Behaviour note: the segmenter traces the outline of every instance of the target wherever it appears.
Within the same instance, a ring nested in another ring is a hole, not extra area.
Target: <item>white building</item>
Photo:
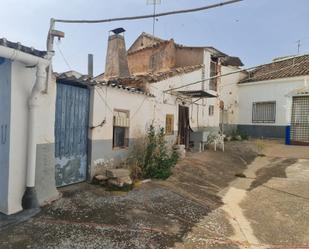
[[[52,75],[49,67],[52,55],[47,53],[4,40],[0,40],[0,117],[1,133],[0,156],[0,212],[10,214],[18,212],[25,208],[30,208],[42,205],[58,197],[57,187],[89,180],[95,175],[98,166],[115,165],[125,159],[133,143],[145,134],[150,125],[165,128],[167,141],[171,144],[180,143],[190,147],[190,131],[209,129],[219,131],[219,100],[217,96],[217,80],[207,80],[211,75],[220,74],[222,68],[236,69],[241,63],[238,58],[230,57],[211,47],[187,47],[176,44],[172,40],[168,41],[161,40],[150,45],[139,47],[141,40],[147,40],[148,35],[142,34],[128,51],[128,61],[123,35],[114,34],[109,37],[109,44],[105,74],[95,78],[72,72]],[[198,84],[186,85],[194,82]]]
[[[237,128],[239,132],[245,133],[253,137],[285,138],[286,134],[286,126],[291,126],[291,132],[290,134],[292,143],[296,144],[309,143],[309,89],[308,85],[309,73],[309,55],[304,55],[275,60],[269,64],[261,65],[256,69],[245,74],[241,73],[234,75],[239,78],[239,84],[228,83],[221,85],[222,91],[220,96],[226,104],[224,122],[226,126]]]

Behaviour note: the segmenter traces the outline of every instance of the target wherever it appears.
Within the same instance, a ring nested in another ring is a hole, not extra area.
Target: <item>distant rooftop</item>
[[[284,58],[285,57],[278,58],[271,63],[267,64],[261,65],[257,68],[251,71],[249,71],[247,77],[240,82],[241,83],[253,82],[271,80],[276,79],[293,77],[309,75],[309,53],[304,55],[288,57]]]
[[[47,52],[45,51],[41,51],[36,49],[32,47],[25,46],[18,42],[13,42],[9,41],[5,38],[1,38],[3,39],[0,39],[0,46],[2,46],[18,50],[25,53],[40,57],[44,58],[46,56]]]
[[[166,40],[152,35],[145,32],[143,32],[135,41],[128,50],[128,54],[135,53],[145,49],[148,49],[152,47],[156,47],[160,45],[160,44],[167,43],[172,40]],[[236,67],[243,66],[243,64],[239,57],[230,56],[226,54],[211,46],[189,46],[176,43],[175,42],[175,46],[178,48],[204,49],[208,50],[211,54],[217,57],[221,57],[222,59],[222,64],[225,65],[238,66]],[[152,42],[148,44],[143,44],[143,46],[137,49],[135,47],[137,41],[144,37],[148,39],[153,41]]]
[[[55,76],[58,82],[65,82],[73,84],[80,84],[86,86],[92,86],[101,85],[111,87],[115,89],[121,90],[125,91],[129,93],[141,94],[146,95],[150,97],[153,97],[153,95],[145,91],[141,88],[136,87],[128,86],[124,84],[123,80],[119,79],[101,80],[96,79],[98,78],[89,78],[88,75],[84,75],[78,72],[72,70],[67,72],[59,73],[54,73]]]
[[[132,76],[124,78],[117,77],[114,79],[109,80],[116,80],[121,83],[125,85],[138,85],[142,87],[145,83],[154,83],[162,81],[172,77],[178,76],[196,71],[202,68],[204,66],[202,65],[193,65],[195,66],[190,66],[175,68],[164,71],[154,72],[150,72],[138,74],[130,75]],[[104,75],[104,73],[95,77],[94,79],[100,82],[105,80]]]

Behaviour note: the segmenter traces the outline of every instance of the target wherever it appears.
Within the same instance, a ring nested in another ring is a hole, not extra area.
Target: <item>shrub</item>
[[[240,132],[240,137],[241,135],[242,140],[248,140],[249,138],[248,134],[244,132]]]
[[[164,134],[164,129],[160,128],[159,132],[156,132],[154,127],[151,125],[147,133],[147,138],[143,140],[145,142],[140,142],[136,144],[131,152],[130,160],[131,159],[130,164],[134,164],[132,175],[139,177],[140,174],[143,178],[166,179],[171,175],[172,169],[176,164],[178,160],[178,154],[174,151],[170,150],[166,145]]]

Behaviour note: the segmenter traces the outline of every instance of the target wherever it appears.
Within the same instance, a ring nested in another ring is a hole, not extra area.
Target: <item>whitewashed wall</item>
[[[193,72],[184,74],[169,78],[165,80],[155,83],[150,84],[150,90],[156,97],[156,101],[160,103],[164,103],[177,106],[183,102],[178,97],[178,101],[176,101],[177,97],[177,93],[175,91],[198,90],[202,90],[202,83],[195,84],[193,85],[178,89],[173,92],[164,93],[164,91],[185,85],[191,83],[202,80],[203,70],[204,69],[200,69]],[[186,104],[189,108],[190,116],[190,123],[192,128],[215,127],[219,127],[219,105],[218,98],[206,98],[201,100],[200,100],[194,104],[190,104],[191,99],[187,99]],[[209,105],[214,105],[214,115],[210,117],[208,111]],[[209,85],[208,81],[205,81],[205,90],[209,89],[208,85]],[[205,78],[207,78],[210,70],[205,70]],[[178,112],[175,117],[176,123],[178,119]],[[215,94],[215,92],[211,92]]]
[[[112,148],[113,132],[113,110],[120,110],[128,111],[130,120],[129,136],[129,140],[132,141],[139,138],[146,133],[152,123],[156,128],[161,127],[165,128],[166,114],[174,114],[174,134],[166,137],[169,143],[173,145],[176,141],[178,129],[178,113],[179,105],[185,105],[189,107],[189,112],[190,122],[193,129],[208,127],[218,127],[219,123],[218,102],[217,98],[204,100],[204,106],[202,100],[198,101],[199,106],[195,104],[191,105],[191,99],[186,100],[180,99],[176,96],[163,92],[166,90],[201,80],[202,76],[202,69],[193,72],[173,77],[167,79],[156,83],[149,84],[149,90],[155,97],[150,97],[143,94],[131,93],[126,90],[123,90],[109,86],[97,86],[91,90],[91,100],[90,127],[97,127],[89,131],[90,155],[90,175],[93,176],[96,166],[103,163],[108,164],[126,156],[129,150],[128,148],[122,149],[116,148]],[[184,88],[179,90],[201,90],[201,83],[193,86]],[[209,104],[213,104],[215,107],[214,115],[209,118],[208,111]],[[103,126],[98,126],[104,120]]]
[[[28,128],[28,101],[32,88],[35,83],[36,75],[36,68],[26,68],[24,64],[15,61],[12,62],[11,79],[11,109],[10,146],[8,184],[8,208],[5,213],[10,214],[18,212],[22,210],[21,201],[25,190],[26,180],[27,154]],[[48,94],[42,95],[41,104],[38,110],[37,122],[34,128],[36,131],[36,142],[38,147],[42,144],[54,144],[54,128],[56,84],[54,83],[50,85]],[[54,166],[53,161],[46,161],[53,156],[53,150],[50,151],[46,151],[45,155],[38,154],[37,157],[45,158],[39,163],[39,166],[37,161],[37,172],[39,167],[45,167],[52,171]],[[42,176],[37,178],[42,180],[37,182],[36,181],[38,193],[43,185],[48,186],[48,181],[45,181],[44,176],[44,170],[41,169]],[[55,186],[49,186],[52,188],[55,190]],[[52,176],[48,175],[48,179]],[[44,159],[45,161],[46,165],[44,165]]]
[[[265,125],[271,125],[284,126],[290,124],[291,117],[292,97],[288,95],[294,90],[304,87],[306,84],[306,77],[299,77],[297,78],[293,78],[279,79],[261,82],[247,83],[243,84],[239,84],[239,115],[238,124],[244,125],[248,125],[252,124],[252,106],[253,102],[276,101],[276,122],[271,124],[262,124]]]
[[[219,86],[218,85],[219,100],[222,100],[224,103],[224,117],[222,117],[225,124],[233,124],[233,125],[238,123],[239,113],[239,91],[238,82],[244,78],[245,77],[245,73],[239,72],[241,73],[236,73],[222,77]],[[238,70],[239,70],[239,68],[227,66],[221,66],[221,73],[222,75],[234,72]]]
[[[137,136],[141,132],[145,132],[152,119],[154,112],[154,100],[148,96],[142,94],[130,93],[128,91],[116,89],[111,87],[101,86],[103,87],[97,87],[92,91],[91,102],[93,101],[92,112],[92,116],[90,119],[90,126],[94,127],[101,123],[104,119],[106,121],[102,127],[98,127],[94,129],[90,132],[89,137],[93,140],[112,140],[113,136],[113,112],[115,109],[129,111],[130,122],[130,126],[129,137],[132,138]]]

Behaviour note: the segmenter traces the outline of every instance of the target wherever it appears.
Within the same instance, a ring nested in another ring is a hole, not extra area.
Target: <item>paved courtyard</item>
[[[139,185],[134,190],[127,193],[106,191],[103,187],[84,183],[61,189],[64,197],[43,208],[41,212],[28,221],[2,229],[0,233],[0,248],[60,248],[177,248],[197,249],[212,248],[309,248],[309,147],[286,146],[277,141],[257,141],[233,142],[227,143],[226,152],[212,151],[191,154],[177,165],[172,176],[166,181],[154,181]],[[237,178],[235,174],[242,176]]]

